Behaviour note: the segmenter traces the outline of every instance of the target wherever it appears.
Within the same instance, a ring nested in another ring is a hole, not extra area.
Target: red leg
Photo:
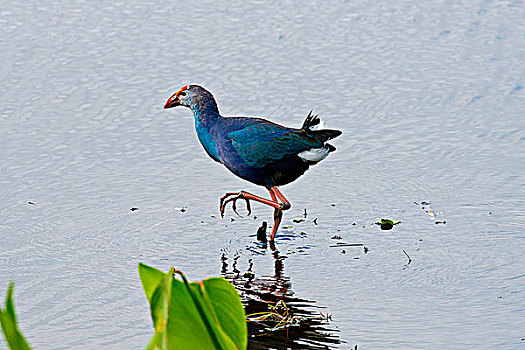
[[[274,187],[271,187],[270,191],[273,191],[276,196],[280,199],[281,203],[281,208],[282,210],[286,210],[290,209],[291,205],[290,203],[278,189],[276,186],[272,186]]]
[[[283,215],[283,211],[290,209],[291,205],[290,203],[278,189],[275,185],[269,189],[272,199],[276,202],[278,202],[277,197],[280,201],[280,207],[274,210],[274,223],[272,227],[272,231],[270,237],[270,242],[273,242],[275,237]]]
[[[281,221],[282,215],[283,214],[281,209],[275,208],[274,211],[274,223],[272,227],[272,231],[270,237],[270,241],[273,241],[276,235],[279,226]],[[277,202],[277,198],[275,193],[270,188],[269,192],[271,197],[273,201]]]
[[[221,217],[224,217],[224,213],[225,209],[227,203],[232,202],[232,208],[236,214],[240,216],[236,210],[236,201],[239,199],[244,199],[247,204],[248,216],[251,212],[251,208],[248,200],[254,200],[271,206],[275,208],[280,208],[280,204],[276,201],[269,200],[252,194],[244,191],[239,192],[230,192],[225,194],[220,200],[220,209]]]
[[[275,209],[274,212],[274,223],[272,227],[272,230],[269,241],[274,241],[274,240],[283,215],[283,211],[279,209]]]
[[[275,186],[274,186],[269,189],[271,200],[243,191],[226,193],[220,200],[220,209],[221,217],[224,217],[225,208],[227,203],[232,202],[232,208],[236,214],[240,216],[236,210],[236,201],[239,199],[244,199],[247,204],[248,215],[250,215],[251,211],[249,200],[254,200],[270,206],[274,208],[274,223],[270,237],[270,241],[273,241],[277,232],[283,214],[283,210],[288,210],[291,206],[289,202]]]

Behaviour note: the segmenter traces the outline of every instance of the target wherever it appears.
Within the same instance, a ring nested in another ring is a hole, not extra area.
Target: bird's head
[[[185,106],[189,107],[191,104],[191,86],[189,85],[184,85],[174,94],[169,98],[164,106],[164,109],[171,108],[178,106]]]
[[[210,92],[209,92],[200,86],[196,85],[184,85],[174,94],[169,98],[164,106],[164,109],[170,108],[178,106],[184,106],[194,110],[200,108],[204,107],[208,107],[214,106],[216,109],[216,104],[214,99]]]

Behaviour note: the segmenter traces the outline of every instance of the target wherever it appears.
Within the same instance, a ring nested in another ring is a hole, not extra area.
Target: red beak
[[[176,93],[169,98],[164,106],[164,109],[172,108],[180,105],[180,101]]]

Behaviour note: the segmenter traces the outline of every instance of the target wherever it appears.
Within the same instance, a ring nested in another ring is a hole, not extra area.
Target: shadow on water
[[[272,255],[274,259],[274,275],[257,277],[252,271],[253,267],[253,260],[249,258],[249,270],[243,273],[236,266],[241,255],[237,254],[231,259],[224,250],[221,257],[222,263],[221,275],[235,286],[241,297],[247,315],[259,313],[268,313],[272,311],[282,314],[285,312],[274,311],[274,307],[279,303],[284,306],[286,314],[290,316],[283,322],[279,323],[280,319],[271,319],[254,322],[248,322],[249,342],[249,349],[327,349],[335,347],[343,342],[339,339],[338,331],[331,324],[331,318],[324,308],[317,306],[315,301],[308,300],[295,297],[290,278],[284,274],[284,261],[288,256],[282,255],[276,250],[272,250]]]

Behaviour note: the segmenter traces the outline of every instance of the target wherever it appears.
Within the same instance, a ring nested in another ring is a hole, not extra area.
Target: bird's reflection
[[[288,257],[273,248],[271,253],[274,259],[274,271],[273,276],[257,276],[254,272],[253,259],[248,258],[248,268],[246,272],[241,272],[237,266],[243,252],[238,252],[229,257],[227,251],[223,249],[221,256],[222,267],[221,272],[223,277],[229,280],[237,289],[241,297],[247,315],[259,313],[269,313],[271,307],[282,301],[288,311],[292,316],[293,322],[274,327],[278,322],[272,325],[267,322],[248,322],[249,340],[249,349],[326,349],[334,347],[341,342],[338,336],[338,331],[331,326],[326,310],[316,305],[315,301],[308,300],[295,297],[290,278],[284,274],[284,260]],[[259,249],[267,249],[263,244]]]

